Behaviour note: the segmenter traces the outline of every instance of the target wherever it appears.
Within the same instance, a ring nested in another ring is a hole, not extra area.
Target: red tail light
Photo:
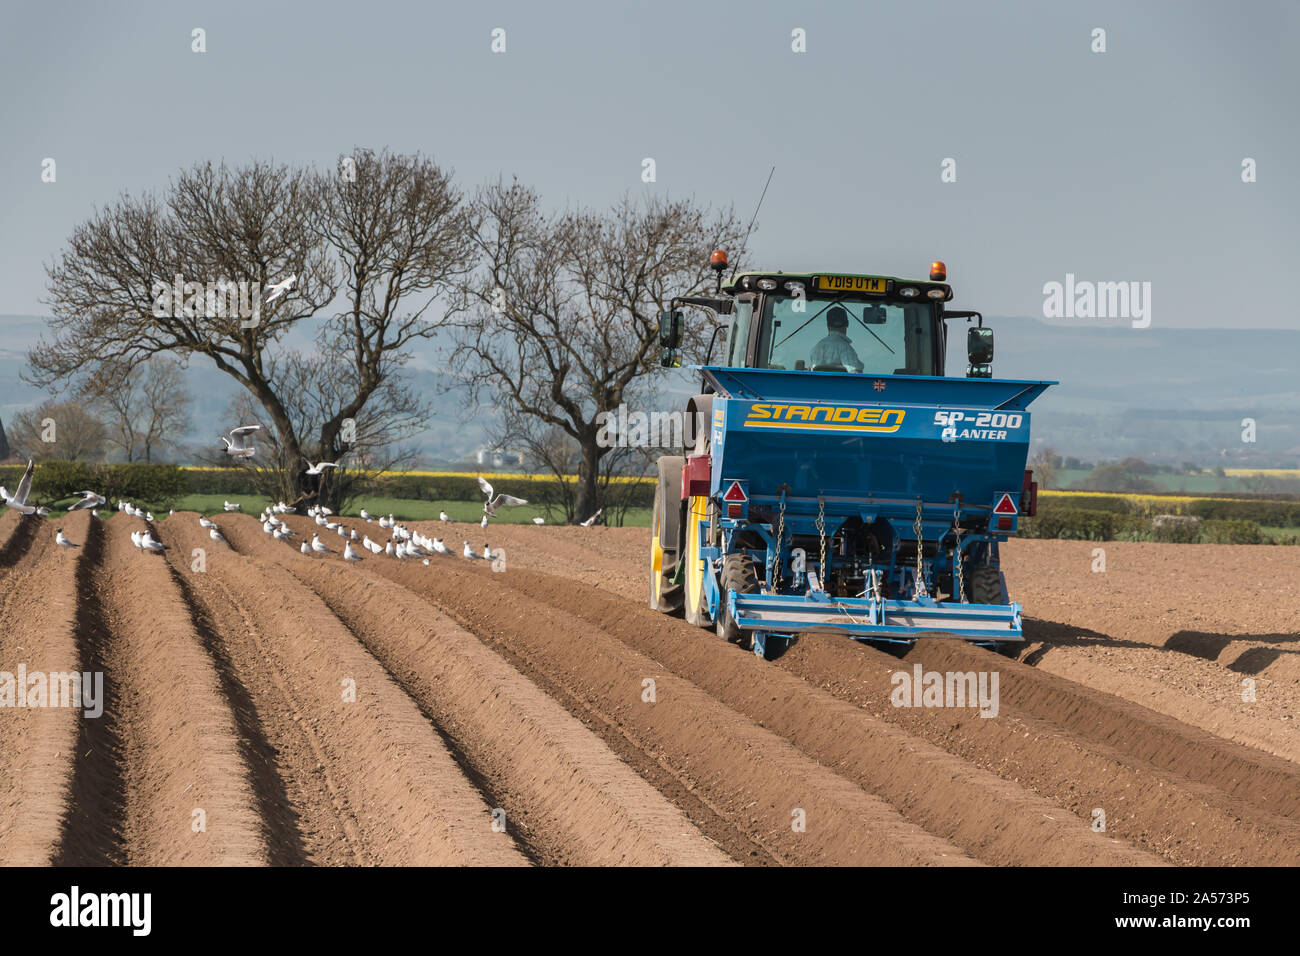
[[[1020,506],[1021,515],[1033,517],[1036,513],[1038,485],[1033,479],[1032,469],[1026,469],[1024,473]]]

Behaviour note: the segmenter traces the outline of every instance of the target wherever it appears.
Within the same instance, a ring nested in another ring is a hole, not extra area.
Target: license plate
[[[817,283],[816,288],[820,291],[877,294],[884,294],[886,290],[886,282],[885,278],[870,277],[825,275],[817,277]]]

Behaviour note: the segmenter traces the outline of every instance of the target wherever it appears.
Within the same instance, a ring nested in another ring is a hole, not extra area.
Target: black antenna
[[[758,214],[775,171],[775,164],[770,172],[753,215],[747,228],[740,252],[743,253],[747,245],[748,238]],[[738,269],[739,261],[738,255],[736,264],[733,268],[730,278],[734,278]]]

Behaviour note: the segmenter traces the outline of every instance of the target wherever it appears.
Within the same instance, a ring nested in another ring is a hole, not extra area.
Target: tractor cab
[[[953,295],[943,262],[932,262],[929,281],[876,275],[821,273],[744,272],[722,281],[720,268],[716,294],[673,299],[671,310],[659,316],[665,366],[677,365],[682,317],[678,306],[697,305],[730,319],[719,356],[714,355],[719,326],[704,364],[728,367],[877,376],[886,375],[944,376],[947,341],[946,319],[963,318],[980,322],[968,332],[969,377],[991,377],[992,331],[983,327],[980,313],[944,309]],[[713,268],[726,267],[725,253],[714,252]]]

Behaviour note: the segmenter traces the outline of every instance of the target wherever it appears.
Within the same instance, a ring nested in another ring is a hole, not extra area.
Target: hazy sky
[[[748,220],[771,165],[777,167],[751,248],[763,268],[922,274],[933,257],[947,260],[959,307],[1042,316],[1044,283],[1065,279],[1151,282],[1152,326],[1298,327],[1291,289],[1300,255],[1300,3],[710,3],[705,0],[623,3],[207,2],[34,3],[0,2],[0,313],[44,314],[45,269],[76,223],[119,193],[158,189],[179,169],[201,160],[263,158],[327,166],[356,145],[429,153],[467,185],[516,174],[555,204],[602,205],[644,189],[726,205]],[[191,29],[205,29],[207,53],[191,53]],[[1257,183],[1242,183],[1242,160],[1257,161]],[[506,53],[491,53],[492,29],[505,29]],[[957,182],[940,182],[943,159],[955,159]],[[57,182],[40,181],[45,157],[57,162]],[[657,182],[640,181],[645,157],[655,159]],[[1092,53],[1094,28],[1106,30],[1106,53]],[[791,52],[794,29],[806,30],[806,53]]]

